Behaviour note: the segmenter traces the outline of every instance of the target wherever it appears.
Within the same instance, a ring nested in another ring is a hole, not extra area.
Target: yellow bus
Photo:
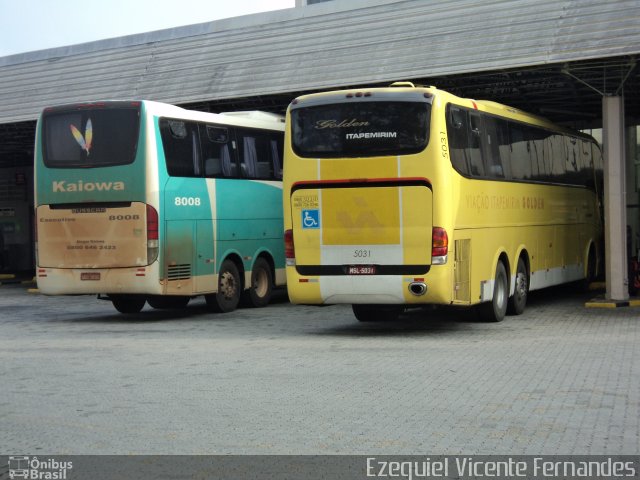
[[[602,177],[602,156],[596,141],[590,136],[555,125],[542,118],[494,102],[463,99],[433,87],[417,87],[408,82],[398,82],[387,88],[364,88],[311,94],[295,98],[288,108],[285,131],[285,161],[283,185],[287,286],[293,304],[350,304],[359,321],[394,319],[408,306],[431,305],[477,306],[485,320],[501,322],[507,313],[523,313],[529,291],[568,282],[591,279],[599,272],[603,240],[601,207]]]

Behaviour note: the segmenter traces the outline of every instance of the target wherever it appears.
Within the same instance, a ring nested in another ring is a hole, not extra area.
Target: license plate
[[[96,281],[100,280],[101,276],[100,272],[82,272],[81,275],[81,280],[84,281]]]
[[[352,265],[347,267],[347,275],[374,275],[376,272],[376,267],[373,265]]]

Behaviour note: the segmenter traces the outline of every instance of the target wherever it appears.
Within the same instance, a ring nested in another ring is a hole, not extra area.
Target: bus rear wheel
[[[357,320],[361,322],[371,322],[394,321],[404,312],[404,307],[401,305],[380,305],[358,304],[354,304],[352,307],[353,312]]]
[[[268,262],[264,258],[260,257],[256,261],[253,267],[251,275],[251,283],[250,288],[246,290],[242,293],[241,300],[242,305],[256,308],[265,307],[269,302],[271,298],[273,286],[272,275],[272,270]]]
[[[491,301],[480,305],[480,314],[483,320],[491,322],[501,322],[504,318],[506,314],[508,302],[508,280],[506,270],[502,261],[499,261],[496,268],[495,278],[494,283],[493,296]]]
[[[241,284],[238,269],[233,261],[227,259],[222,264],[219,272],[217,293],[205,295],[205,299],[208,306],[214,311],[220,313],[225,313],[230,312],[236,309],[239,303],[241,294]]]
[[[515,290],[513,296],[509,298],[508,309],[508,314],[519,315],[524,312],[526,305],[528,293],[528,285],[529,285],[526,265],[523,258],[519,258],[517,268],[515,283]]]
[[[114,307],[118,312],[128,314],[135,313],[139,313],[142,309],[146,302],[146,298],[141,295],[134,295],[119,294],[115,295],[109,295]]]
[[[587,269],[585,274],[585,278],[582,282],[582,291],[589,291],[590,285],[594,281],[596,277],[597,265],[596,257],[594,248],[592,245],[589,249],[587,260]],[[631,275],[629,278],[631,279]]]
[[[156,295],[152,295],[147,298],[147,302],[152,308],[157,309],[178,309],[186,307],[191,297],[185,296],[170,296]]]

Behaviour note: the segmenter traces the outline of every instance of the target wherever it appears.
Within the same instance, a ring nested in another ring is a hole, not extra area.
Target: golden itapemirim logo
[[[333,119],[323,120],[318,120],[315,125],[315,129],[341,128],[360,127],[368,126],[371,124],[367,121],[363,120],[359,120],[354,118],[355,119],[343,120],[337,120]]]

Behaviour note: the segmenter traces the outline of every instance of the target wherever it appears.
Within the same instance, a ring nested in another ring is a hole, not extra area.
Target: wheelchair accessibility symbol
[[[320,229],[319,214],[319,209],[314,209],[312,210],[302,210],[302,229]]]

